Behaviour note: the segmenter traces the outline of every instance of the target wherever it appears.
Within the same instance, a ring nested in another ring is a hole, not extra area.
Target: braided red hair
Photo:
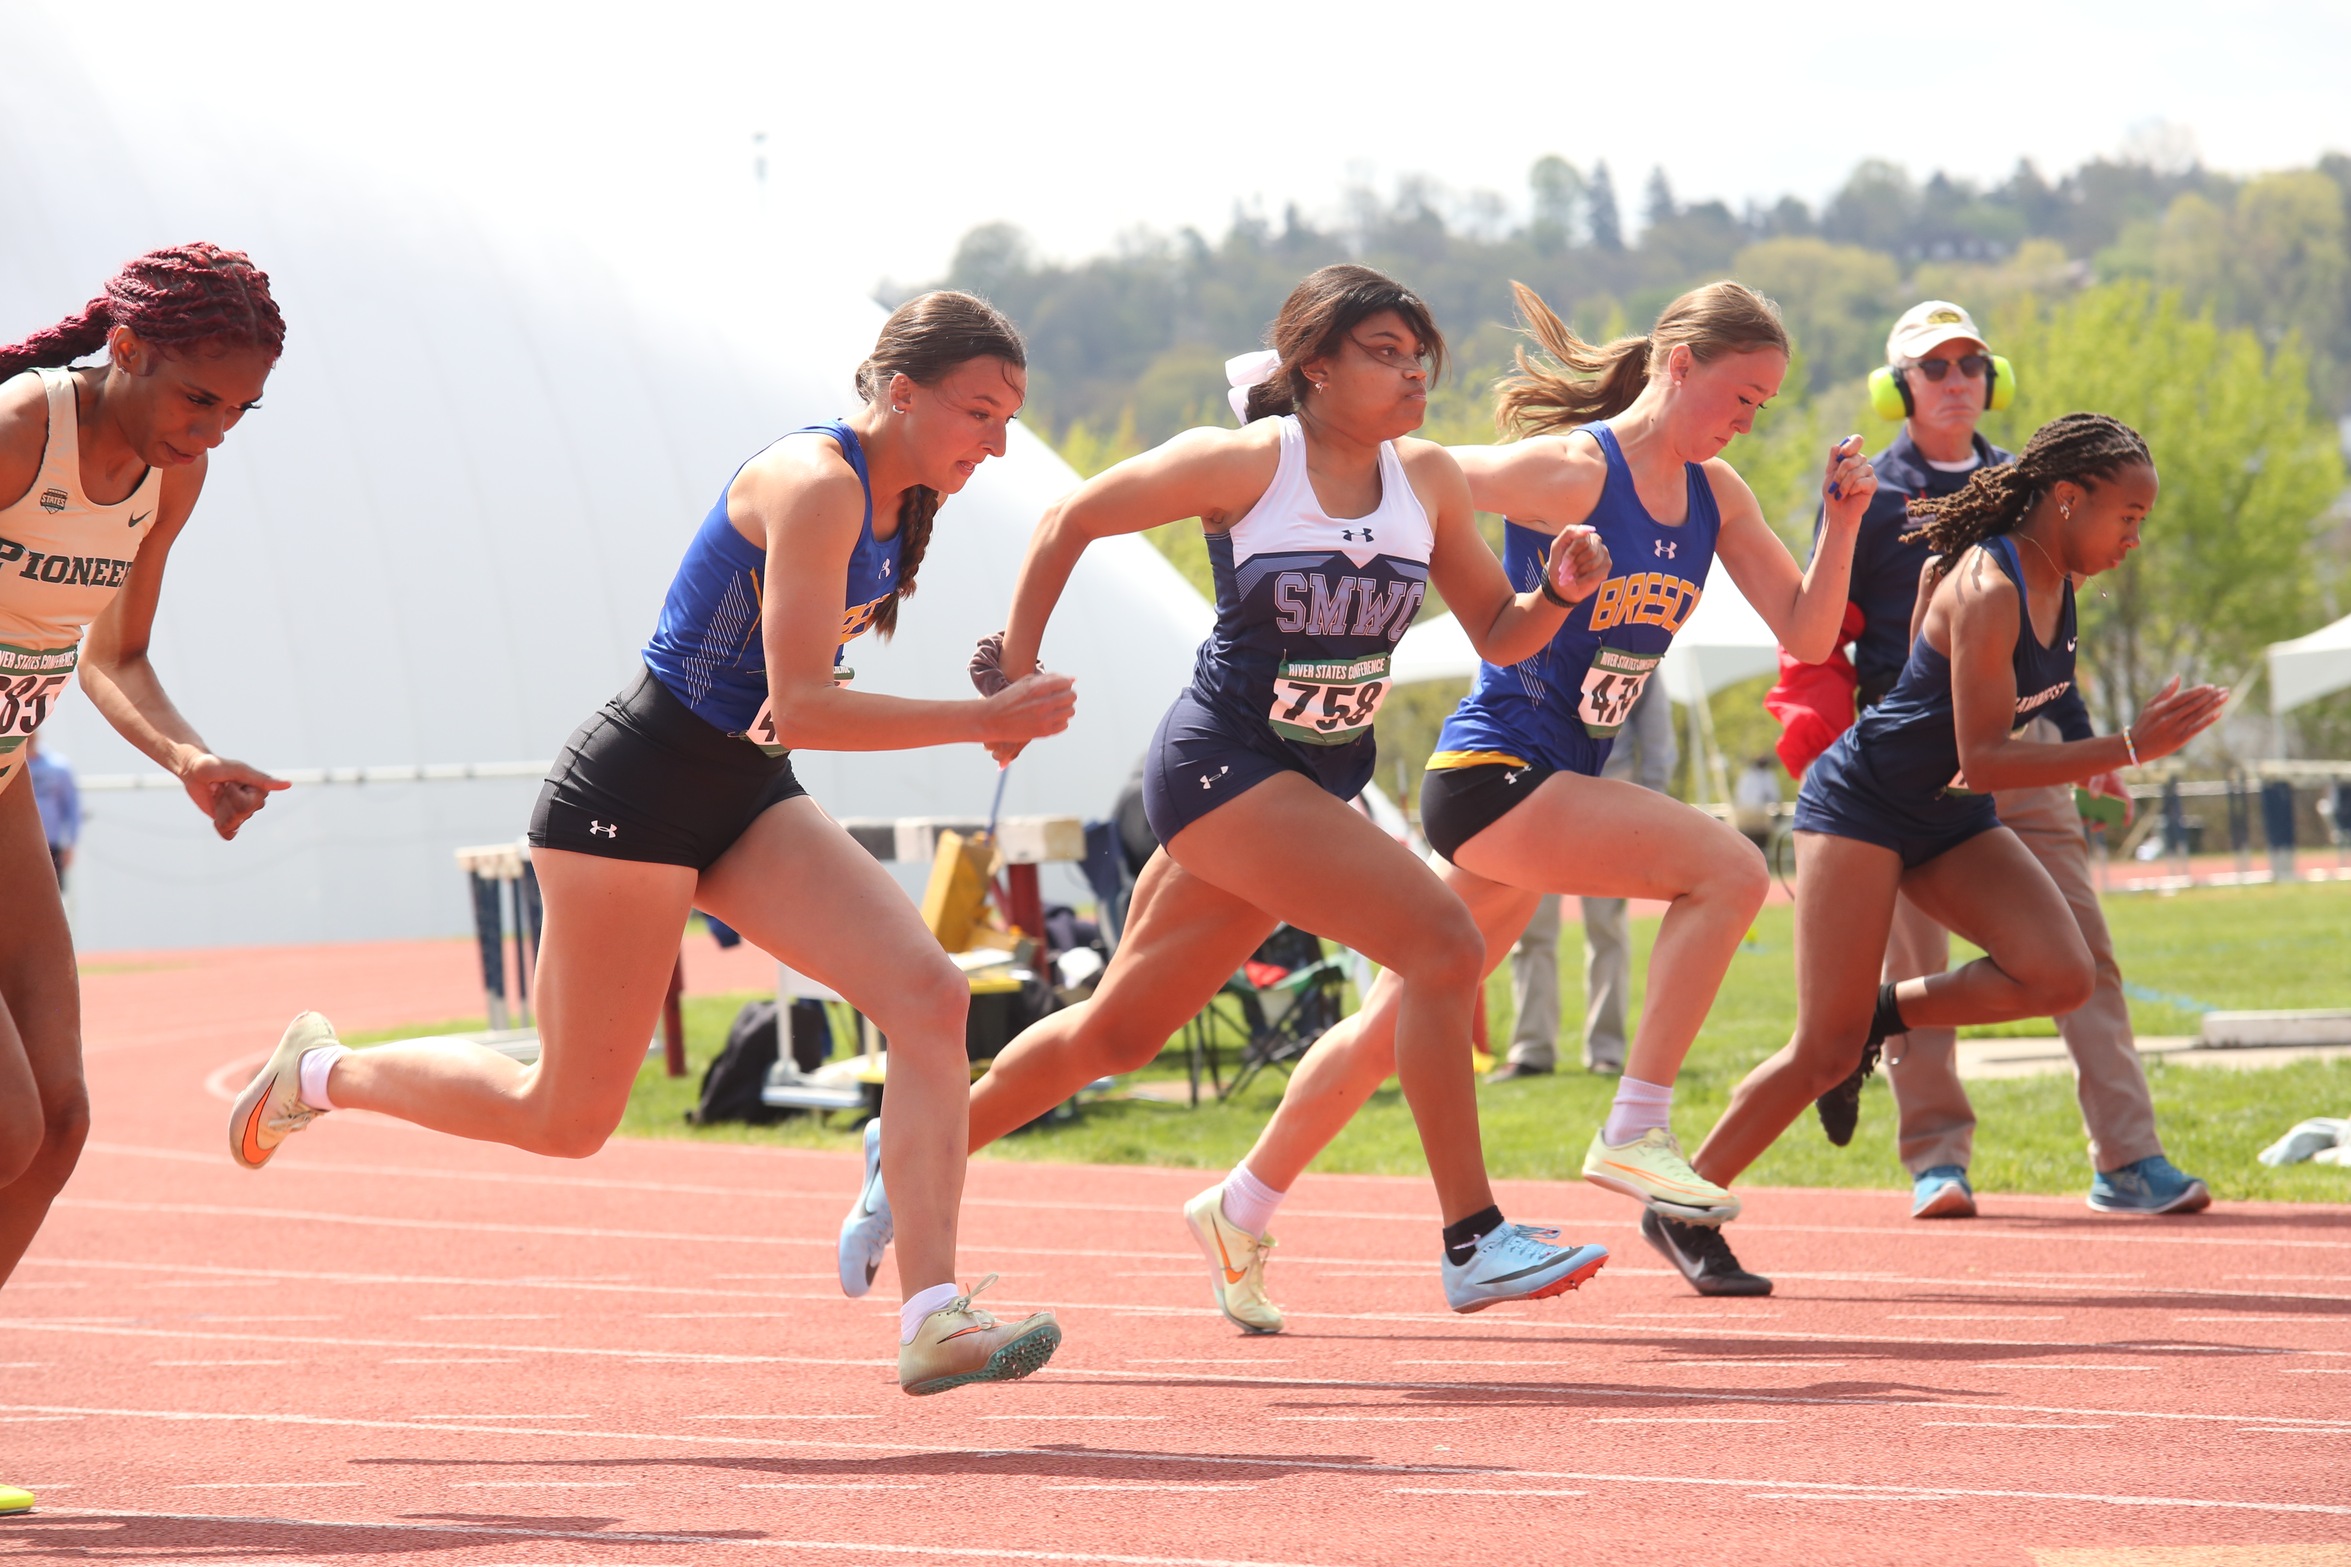
[[[148,343],[167,350],[207,344],[258,348],[274,362],[281,352],[286,328],[269,291],[268,278],[244,253],[198,242],[155,250],[131,260],[81,312],[0,351],[0,381],[34,367],[62,367],[104,348],[111,327],[123,326]]]

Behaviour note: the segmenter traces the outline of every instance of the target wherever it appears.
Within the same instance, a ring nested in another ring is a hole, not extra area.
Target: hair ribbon
[[[1281,366],[1281,356],[1278,351],[1267,349],[1235,356],[1225,361],[1225,372],[1229,383],[1228,401],[1238,418],[1247,423],[1246,401],[1249,390],[1272,379]]]

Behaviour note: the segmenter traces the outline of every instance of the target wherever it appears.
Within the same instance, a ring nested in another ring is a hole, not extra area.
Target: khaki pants
[[[1555,1066],[1555,1041],[1561,1016],[1557,948],[1561,927],[1560,898],[1554,893],[1542,897],[1510,956],[1511,991],[1515,1015],[1507,1059],[1513,1064],[1549,1070]]]
[[[2097,984],[2085,1006],[2055,1020],[2073,1063],[2092,1167],[2104,1172],[2162,1152],[2146,1079],[2139,1061],[2110,937],[2090,875],[2088,849],[2069,786],[2008,791],[1994,796],[2000,818],[2038,859],[2069,903],[2094,962]],[[1888,1040],[1887,1074],[1900,1112],[1900,1158],[1912,1175],[1937,1166],[1970,1164],[1975,1117],[1958,1074],[1953,1029],[1920,1029]],[[1940,972],[1949,967],[1949,934],[1903,896],[1898,901],[1882,971],[1885,983]]]

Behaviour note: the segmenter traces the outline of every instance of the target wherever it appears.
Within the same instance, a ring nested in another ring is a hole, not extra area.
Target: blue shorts
[[[1162,845],[1190,825],[1262,781],[1285,771],[1300,774],[1340,800],[1351,800],[1371,782],[1376,762],[1376,745],[1370,734],[1340,746],[1315,746],[1286,741],[1273,734],[1263,718],[1235,719],[1188,688],[1170,707],[1154,735],[1143,772],[1144,809],[1154,835]]]
[[[1794,830],[1848,838],[1878,845],[1897,854],[1905,870],[1918,867],[2000,824],[1990,796],[1941,796],[1924,812],[1885,800],[1862,779],[1829,763],[1832,753],[1813,763],[1801,787],[1792,822]]]

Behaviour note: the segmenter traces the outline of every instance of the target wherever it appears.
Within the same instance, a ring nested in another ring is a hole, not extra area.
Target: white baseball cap
[[[1972,339],[1989,347],[1987,340],[1964,308],[1944,300],[1929,300],[1913,306],[1900,317],[1889,335],[1887,353],[1889,364],[1896,364],[1920,358],[1941,344],[1958,339]]]

